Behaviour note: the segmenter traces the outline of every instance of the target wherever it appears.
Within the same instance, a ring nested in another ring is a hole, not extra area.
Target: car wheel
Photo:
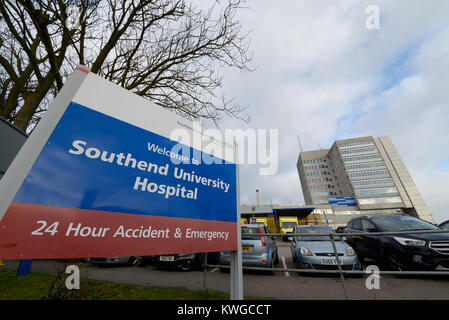
[[[132,266],[135,267],[139,267],[141,266],[143,261],[143,257],[141,256],[131,256],[129,259],[128,263]]]
[[[301,267],[298,259],[295,259],[295,261],[296,269],[300,269],[299,270],[297,273],[297,275],[307,277],[305,276],[309,276],[309,273],[305,272],[301,272],[301,270],[304,270]]]
[[[388,250],[386,254],[386,263],[389,269],[393,271],[403,271],[404,269],[403,265],[395,252],[391,250]]]

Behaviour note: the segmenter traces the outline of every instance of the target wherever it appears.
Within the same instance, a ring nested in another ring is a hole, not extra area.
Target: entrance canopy
[[[303,207],[297,207],[295,208],[274,208],[273,211],[276,217],[283,216],[295,216],[301,218],[305,218],[310,214],[314,212],[312,211],[316,208],[310,207],[305,208]]]

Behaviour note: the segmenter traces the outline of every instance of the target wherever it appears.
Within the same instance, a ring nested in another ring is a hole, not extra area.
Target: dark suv
[[[379,215],[377,216],[364,216],[359,218],[355,218],[349,221],[346,229],[347,241],[356,251],[358,256],[361,261],[366,257],[385,263],[391,270],[432,270],[440,265],[447,268],[449,267],[449,233],[431,234],[372,235],[352,236],[349,233],[372,232],[420,231],[425,230],[442,230],[442,229],[428,222],[406,215]]]

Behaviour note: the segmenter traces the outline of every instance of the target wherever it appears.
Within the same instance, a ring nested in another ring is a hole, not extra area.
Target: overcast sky
[[[418,1],[300,0],[282,1],[255,0],[247,2],[249,9],[242,10],[239,16],[244,29],[250,31],[256,71],[248,74],[226,71],[224,90],[228,96],[234,96],[241,105],[251,104],[247,112],[251,120],[249,124],[233,119],[225,119],[221,128],[279,129],[279,170],[275,176],[259,176],[257,166],[243,165],[240,174],[242,204],[256,203],[256,189],[260,189],[262,203],[277,203],[283,205],[304,203],[296,166],[299,150],[297,135],[299,135],[305,150],[329,148],[334,140],[364,136],[390,136],[415,181],[436,221],[440,222],[449,218],[449,133],[449,0]],[[368,30],[365,25],[368,15],[365,11],[368,5],[377,5],[380,10],[380,30]]]

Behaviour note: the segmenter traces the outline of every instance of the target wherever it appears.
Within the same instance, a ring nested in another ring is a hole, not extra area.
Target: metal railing
[[[267,237],[286,236],[290,237],[297,236],[328,236],[332,244],[334,257],[336,260],[337,266],[337,270],[317,270],[290,268],[275,268],[253,267],[242,267],[243,270],[283,272],[295,272],[315,274],[339,274],[346,301],[349,297],[344,276],[345,275],[362,275],[370,274],[363,270],[358,271],[352,270],[343,270],[337,249],[335,243],[335,238],[358,236],[377,236],[400,235],[429,234],[440,234],[449,233],[449,230],[420,230],[418,231],[407,231],[385,232],[372,232],[330,233],[268,233],[252,234],[252,236],[269,236]],[[380,270],[376,272],[380,275],[416,275],[445,276],[449,276],[449,271],[443,271],[386,271]],[[206,253],[204,264],[204,280],[203,285],[205,291],[206,281],[206,267],[225,269],[230,269],[230,266],[222,265],[211,265],[207,263],[207,255]],[[429,242],[428,247],[432,249]]]

